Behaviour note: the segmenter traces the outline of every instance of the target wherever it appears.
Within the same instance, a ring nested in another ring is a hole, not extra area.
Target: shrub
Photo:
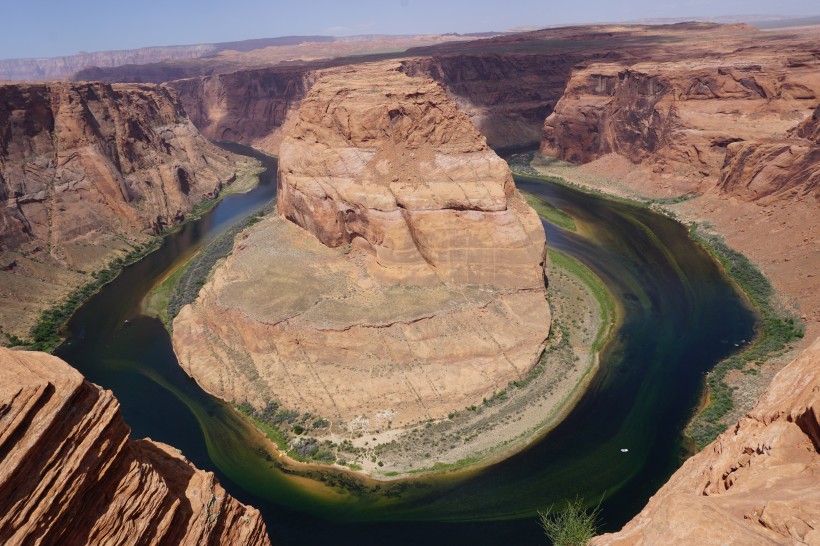
[[[539,511],[540,524],[548,538],[556,546],[586,546],[591,538],[595,536],[600,512],[600,503],[592,510],[585,509],[582,499],[577,498],[573,501],[567,501],[564,509],[559,512],[553,512],[551,507],[545,511]]]

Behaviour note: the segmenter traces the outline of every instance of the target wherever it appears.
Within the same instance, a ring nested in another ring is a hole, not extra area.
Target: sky
[[[624,0],[302,0],[28,0],[0,0],[0,58],[42,57],[74,54],[83,51],[129,49],[148,46],[208,43],[290,35],[419,34],[432,33],[498,31],[514,28],[655,18],[749,14],[774,14],[797,17],[820,15],[820,2],[815,0]]]

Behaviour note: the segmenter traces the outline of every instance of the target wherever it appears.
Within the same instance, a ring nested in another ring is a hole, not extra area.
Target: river
[[[605,499],[601,505],[604,530],[617,529],[636,513],[680,464],[684,452],[680,433],[698,400],[705,371],[754,334],[755,318],[709,255],[689,238],[684,226],[649,210],[550,183],[516,176],[517,187],[539,196],[574,217],[579,229],[570,233],[545,222],[548,245],[582,261],[602,278],[624,310],[624,321],[602,354],[600,370],[574,410],[557,428],[525,450],[495,465],[453,476],[433,476],[375,486],[329,470],[301,478],[277,464],[263,438],[231,408],[203,392],[178,366],[168,335],[159,320],[140,315],[140,303],[157,280],[202,245],[275,198],[276,160],[236,144],[229,149],[259,158],[267,168],[252,192],[225,197],[212,211],[166,238],[160,249],[125,270],[82,307],[68,323],[68,341],[56,352],[93,382],[115,392],[134,438],[149,437],[178,447],[199,468],[214,471],[230,494],[261,509],[274,544],[297,545],[327,544],[526,545],[548,544],[535,520],[535,510],[566,498]]]

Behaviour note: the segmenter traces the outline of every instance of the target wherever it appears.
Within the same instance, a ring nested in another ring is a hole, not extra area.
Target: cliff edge
[[[57,83],[0,85],[0,303],[0,329],[25,339],[40,312],[60,301],[73,289],[92,280],[91,275],[170,226],[181,223],[199,201],[217,196],[225,185],[235,180],[238,164],[244,160],[209,143],[190,122],[174,92],[161,86]]]
[[[75,370],[57,358],[44,353],[15,351],[0,348],[0,490],[0,542],[9,546],[26,544],[95,545],[177,544],[184,545],[271,545],[258,510],[243,505],[226,493],[212,473],[195,469],[175,448],[149,440],[131,440],[114,395],[88,382]]]
[[[753,409],[733,427],[684,464],[649,502],[642,512],[617,533],[600,536],[592,540],[594,546],[615,545],[685,544],[717,545],[738,544],[820,544],[820,386],[820,337],[796,359],[778,373]]]

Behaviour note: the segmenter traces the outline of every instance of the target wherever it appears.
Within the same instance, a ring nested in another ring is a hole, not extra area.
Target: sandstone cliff
[[[113,394],[83,380],[82,375],[62,361],[45,353],[17,352],[0,348],[0,490],[0,541],[7,546],[29,544],[87,545],[175,544],[186,545],[270,545],[259,511],[241,504],[226,493],[212,474],[194,468],[175,448],[149,440],[132,440]]]
[[[278,211],[285,218],[267,218],[238,238],[234,251],[203,288],[196,302],[182,310],[174,322],[173,343],[183,368],[207,390],[220,397],[261,407],[274,400],[286,407],[330,418],[338,431],[383,430],[443,417],[504,389],[509,381],[523,378],[542,352],[550,322],[543,275],[544,233],[539,218],[515,192],[510,172],[439,86],[429,79],[409,78],[393,63],[329,70],[320,77],[304,99],[294,129],[281,146]]]
[[[798,199],[809,196],[820,198],[817,189],[820,153],[816,137],[795,128],[812,116],[820,98],[820,53],[814,41],[798,40],[784,44],[773,42],[770,47],[749,47],[709,59],[682,46],[677,59],[671,61],[591,64],[575,70],[555,111],[545,122],[541,153],[582,164],[613,153],[641,166],[647,177],[677,180],[678,191],[703,192],[717,186],[722,193],[748,200]]]
[[[777,374],[754,408],[733,427],[684,464],[649,502],[642,512],[617,533],[604,535],[593,540],[595,546],[613,545],[696,544],[704,545],[793,544],[820,544],[820,390],[820,337],[807,350]]]
[[[224,184],[232,182],[235,176],[237,157],[209,144],[188,119],[172,91],[157,86],[49,83],[0,86],[0,270],[0,328],[26,338],[32,320],[43,307],[52,304],[119,253],[184,219],[195,203],[218,194]]]
[[[180,80],[169,83],[177,92],[191,120],[204,135],[213,140],[234,141],[254,146],[277,156],[283,135],[283,127],[286,121],[297,113],[301,101],[314,79],[312,72],[303,68],[277,68],[247,70],[198,78]]]

